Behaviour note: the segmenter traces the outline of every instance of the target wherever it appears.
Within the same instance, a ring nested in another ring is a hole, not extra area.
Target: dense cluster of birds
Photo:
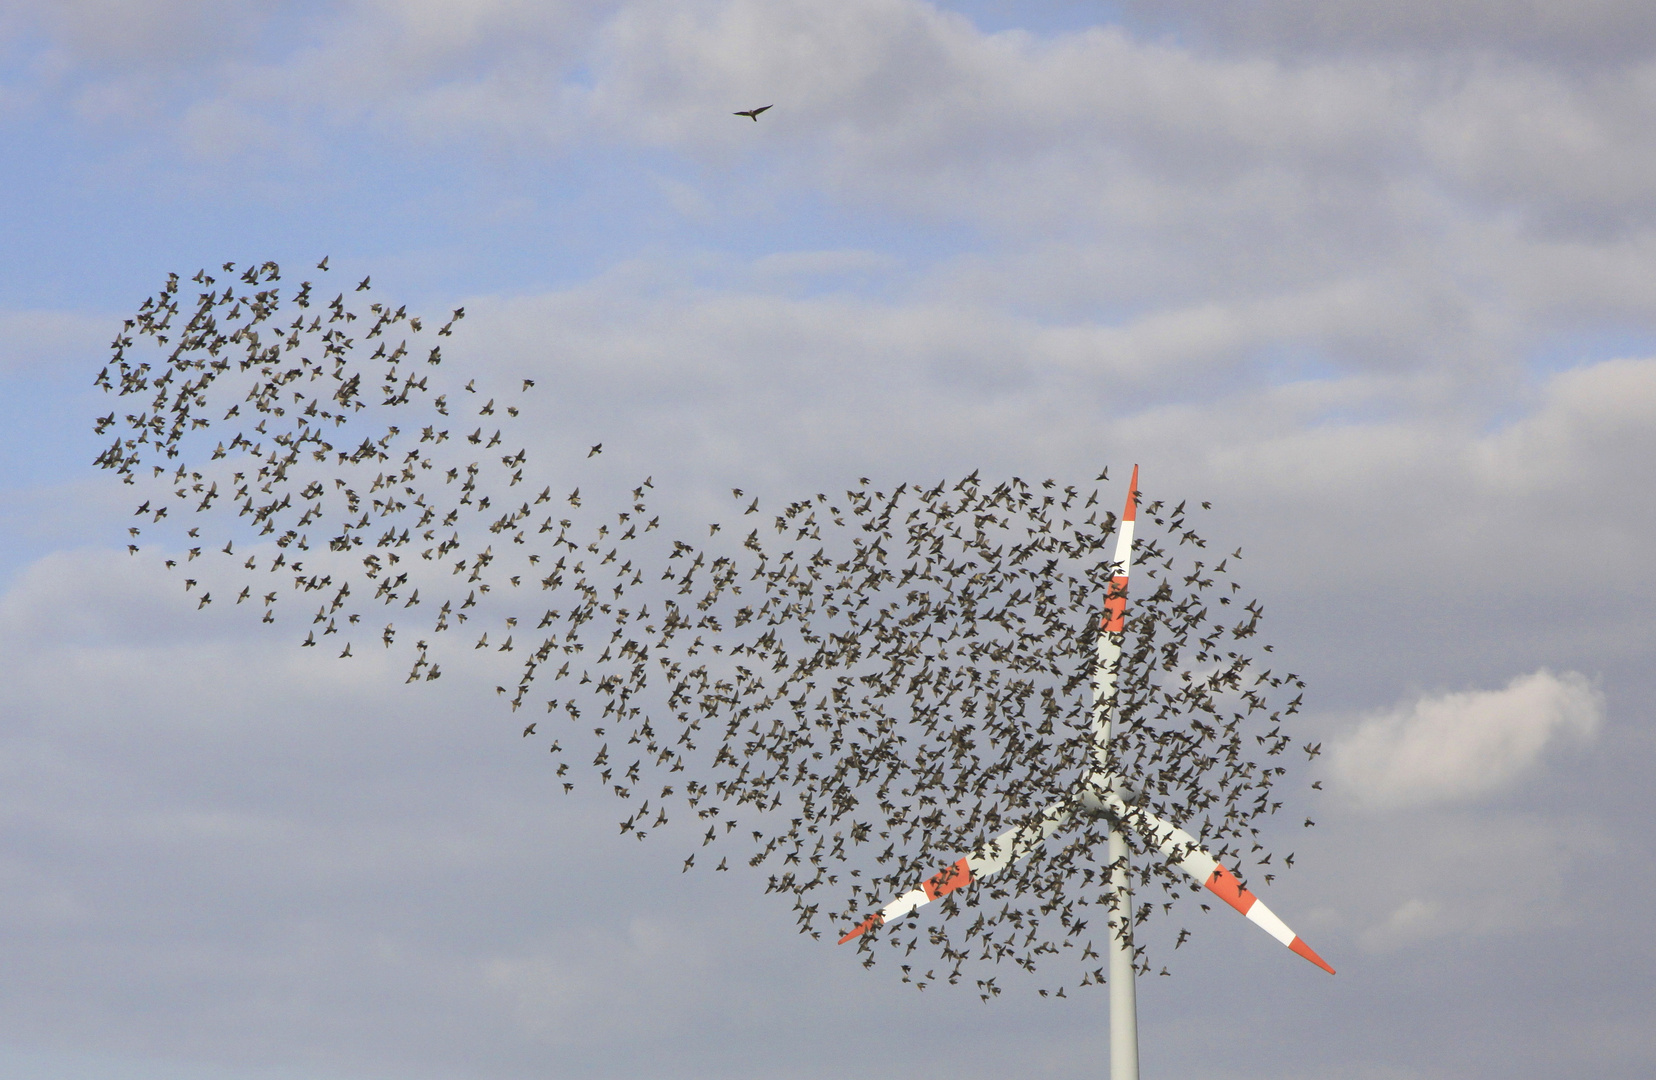
[[[793,904],[803,932],[834,935],[994,835],[1077,793],[1092,768],[1090,687],[1099,614],[1114,568],[1105,551],[1118,526],[1095,487],[970,476],[930,485],[859,483],[834,496],[818,492],[770,511],[738,488],[724,521],[675,528],[651,510],[654,482],[557,493],[535,469],[522,423],[535,380],[492,393],[451,374],[436,338],[451,336],[463,309],[433,331],[403,308],[371,301],[368,278],[330,299],[309,280],[285,289],[275,263],[223,266],[222,275],[174,276],[123,325],[97,383],[125,404],[96,421],[111,441],[97,462],[140,489],[129,549],[160,537],[159,563],[201,607],[248,603],[265,623],[297,624],[300,643],[351,658],[373,648],[402,651],[409,681],[431,682],[448,668],[497,675],[498,699],[533,716],[522,734],[547,739],[566,792],[593,781],[620,802],[620,834],[643,839],[680,816],[695,822],[687,869],[745,861]],[[1193,507],[1142,505],[1112,747],[1113,769],[1134,780],[1146,808],[1189,829],[1221,860],[1268,879],[1293,856],[1273,864],[1261,826],[1276,811],[1303,682],[1267,666],[1257,637],[1263,610],[1229,576],[1240,551],[1214,560],[1192,525]],[[1017,868],[858,939],[869,965],[882,945],[896,947],[904,980],[921,987],[975,974],[985,998],[1001,991],[984,965],[1008,961],[1026,970],[1069,957],[1065,980],[1104,981],[1095,938],[1113,916],[1139,924],[1170,911],[1189,884],[1158,850],[1134,850],[1135,911],[1112,913],[1121,866],[1108,862],[1103,821],[1079,814]]]

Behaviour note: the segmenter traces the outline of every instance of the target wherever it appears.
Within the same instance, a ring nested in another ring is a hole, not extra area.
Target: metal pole
[[[1139,1080],[1135,977],[1136,971],[1131,929],[1132,903],[1129,850],[1119,822],[1112,814],[1108,836],[1110,864],[1119,874],[1113,887],[1116,903],[1110,926],[1109,988],[1110,992],[1110,1080]]]

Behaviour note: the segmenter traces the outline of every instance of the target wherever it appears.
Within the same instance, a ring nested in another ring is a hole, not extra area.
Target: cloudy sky
[[[416,693],[385,671],[317,661],[250,625],[204,619],[124,552],[125,495],[93,471],[94,376],[120,321],[172,271],[271,259],[297,271],[321,259],[419,311],[469,310],[447,353],[458,364],[537,370],[554,391],[547,446],[605,445],[623,471],[653,475],[687,513],[731,485],[784,498],[869,476],[933,481],[969,471],[1081,479],[1138,462],[1151,495],[1212,500],[1206,531],[1242,562],[1278,650],[1310,685],[1304,735],[1328,746],[1325,789],[1301,794],[1283,834],[1300,856],[1267,899],[1337,969],[1330,979],[1226,911],[1195,917],[1196,938],[1140,989],[1145,1078],[1649,1077],[1656,1069],[1651,632],[1656,431],[1656,8],[1629,0],[1406,0],[1022,1],[558,0],[4,0],[0,10],[0,858],[0,1075],[60,1080],[508,1080],[531,1077],[1103,1076],[1106,1001],[913,989],[794,928],[757,877],[680,875],[673,842],[622,842],[605,807],[566,798],[502,706],[463,681]]]

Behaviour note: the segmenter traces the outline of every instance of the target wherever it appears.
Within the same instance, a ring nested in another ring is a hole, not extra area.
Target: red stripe
[[[1111,585],[1104,604],[1104,614],[1101,620],[1101,627],[1108,633],[1124,633],[1124,618],[1127,601],[1128,576],[1119,575],[1112,578]]]
[[[1136,521],[1136,512],[1138,472],[1138,467],[1135,463],[1130,483],[1130,489],[1123,515],[1123,521]]]
[[[1318,955],[1300,938],[1296,936],[1289,946],[1291,950],[1331,974],[1335,974],[1335,970]]]
[[[929,900],[934,900],[968,884],[972,878],[967,858],[962,858],[923,883],[922,888]]]
[[[1250,892],[1223,866],[1218,865],[1206,883],[1208,889],[1245,916],[1256,901],[1256,897]]]
[[[843,944],[860,936],[867,931],[879,925],[883,920],[879,913],[875,913],[867,918],[863,923],[841,938],[837,944]]]

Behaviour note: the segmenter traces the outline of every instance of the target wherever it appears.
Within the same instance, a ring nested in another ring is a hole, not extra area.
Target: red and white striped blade
[[[1100,768],[1108,768],[1107,749],[1111,734],[1111,713],[1116,692],[1119,665],[1121,654],[1136,516],[1138,468],[1135,464],[1123,513],[1119,523],[1114,561],[1115,571],[1106,595],[1097,646],[1093,695],[1094,707],[1094,752]]]
[[[843,944],[886,922],[903,917],[929,902],[974,882],[993,876],[1033,853],[1073,815],[1072,806],[1067,803],[1047,808],[1035,819],[1013,827],[987,843],[974,854],[958,860],[891,902],[841,938],[838,944]]]
[[[1186,873],[1294,952],[1331,974],[1335,973],[1333,968],[1314,951],[1227,869],[1202,848],[1191,834],[1140,807],[1129,807],[1116,793],[1106,791],[1094,796],[1123,822],[1142,822],[1154,843]]]

